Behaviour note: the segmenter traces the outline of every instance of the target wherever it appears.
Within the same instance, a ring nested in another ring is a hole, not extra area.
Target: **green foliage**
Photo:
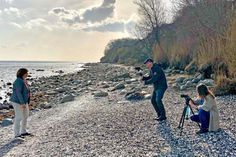
[[[130,64],[142,63],[146,58],[151,56],[151,52],[147,50],[141,41],[133,39],[119,39],[117,40],[111,41],[107,46],[105,50],[105,56],[101,58],[101,62],[111,63],[128,64],[132,65]]]

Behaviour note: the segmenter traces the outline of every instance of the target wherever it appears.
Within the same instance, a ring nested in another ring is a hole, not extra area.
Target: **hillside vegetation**
[[[225,87],[225,84],[229,84],[229,82],[235,82],[236,70],[236,1],[234,0],[229,1],[221,0],[202,0],[198,1],[192,0],[181,0],[177,3],[173,1],[175,15],[172,23],[165,23],[163,14],[159,14],[164,9],[154,4],[161,4],[161,0],[149,0],[139,1],[137,0],[136,3],[139,7],[139,14],[142,20],[137,26],[136,34],[142,34],[141,36],[137,36],[137,39],[120,39],[111,41],[107,46],[104,57],[101,58],[101,62],[128,64],[137,64],[142,63],[145,58],[150,57],[154,58],[157,62],[161,63],[163,67],[167,67],[175,69],[185,70],[193,73],[207,69],[209,73],[210,78],[212,73],[214,78],[217,82],[218,86]]]

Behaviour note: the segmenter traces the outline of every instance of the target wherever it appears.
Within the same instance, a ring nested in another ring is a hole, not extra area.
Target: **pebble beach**
[[[29,118],[29,131],[36,135],[33,137],[28,137],[23,141],[17,141],[13,139],[12,125],[0,127],[0,156],[13,157],[46,156],[44,157],[67,156],[145,156],[151,157],[168,156],[236,156],[236,122],[235,118],[236,108],[236,95],[221,96],[217,97],[218,108],[220,112],[220,126],[221,128],[219,132],[196,135],[195,132],[199,129],[196,123],[186,120],[184,125],[183,134],[180,136],[180,131],[177,127],[184,107],[184,101],[179,95],[188,93],[191,97],[195,97],[195,82],[193,82],[194,76],[192,80],[188,77],[180,80],[180,76],[172,71],[165,71],[168,77],[169,87],[163,100],[167,114],[167,120],[160,123],[154,120],[155,113],[150,101],[150,95],[153,89],[152,86],[144,86],[133,67],[117,65],[96,63],[92,63],[83,65],[83,70],[68,74],[63,74],[35,79],[31,83],[31,88],[33,96],[30,106],[31,110],[31,115]],[[0,110],[0,118],[2,124],[6,118],[13,119],[13,110],[9,106],[4,109]],[[181,89],[183,82],[188,83],[188,87],[193,87]],[[208,80],[201,80],[199,76],[199,81],[212,82]]]

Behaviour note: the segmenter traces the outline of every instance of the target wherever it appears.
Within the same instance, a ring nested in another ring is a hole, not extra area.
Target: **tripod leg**
[[[181,128],[183,128],[186,114],[187,108],[187,106],[184,108],[183,117]]]
[[[185,111],[186,113],[185,108],[186,108],[185,106],[182,114],[181,117],[178,128],[181,128],[183,121],[184,117],[185,119],[185,113],[186,115]]]
[[[194,115],[193,109],[192,109],[190,105],[189,106],[190,109],[192,114]],[[197,123],[200,129],[201,129],[201,127],[199,123]]]
[[[185,106],[182,114],[178,128],[181,129],[180,134],[181,135],[182,135],[184,123],[186,113],[187,109],[187,106]]]

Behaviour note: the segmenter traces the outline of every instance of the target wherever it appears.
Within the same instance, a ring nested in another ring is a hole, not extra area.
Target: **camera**
[[[135,71],[136,70],[138,75],[141,77],[143,76],[143,69],[140,67],[135,67]]]
[[[181,93],[181,98],[185,98],[186,102],[189,103],[189,101],[193,100],[188,96],[190,95],[182,94]]]

